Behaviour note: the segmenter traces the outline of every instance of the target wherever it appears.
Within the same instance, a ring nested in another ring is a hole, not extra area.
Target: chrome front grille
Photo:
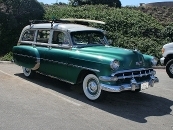
[[[137,69],[127,70],[119,71],[115,73],[114,73],[110,76],[115,77],[117,77],[119,79],[129,79],[138,78],[145,77],[151,75],[153,75],[154,70],[151,68],[148,69],[147,67],[147,69],[143,68],[139,69]]]

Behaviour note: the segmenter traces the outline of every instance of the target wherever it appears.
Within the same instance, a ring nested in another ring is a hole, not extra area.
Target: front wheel
[[[35,73],[34,71],[29,68],[22,67],[23,71],[25,77],[32,78],[34,77]]]
[[[86,76],[83,81],[83,90],[85,95],[88,99],[93,101],[103,99],[104,95],[102,94],[104,93],[101,89],[100,85],[99,80],[94,74],[90,74],[86,75]]]
[[[173,59],[169,61],[166,65],[166,71],[169,77],[172,78],[173,78]]]

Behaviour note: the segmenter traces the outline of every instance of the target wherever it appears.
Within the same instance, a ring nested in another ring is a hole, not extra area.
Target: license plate
[[[141,86],[141,90],[144,90],[149,88],[148,83],[147,81],[146,83],[142,83]]]

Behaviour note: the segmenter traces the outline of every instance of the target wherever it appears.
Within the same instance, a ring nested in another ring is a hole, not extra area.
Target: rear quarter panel
[[[20,66],[22,66],[28,68],[34,68],[34,66],[39,62],[37,61],[41,58],[40,57],[39,53],[37,49],[32,47],[32,46],[21,45],[19,46],[14,46],[12,52],[13,50],[13,59],[15,63],[16,64]]]

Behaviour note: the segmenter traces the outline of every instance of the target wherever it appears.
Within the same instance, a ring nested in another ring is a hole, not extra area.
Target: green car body
[[[26,26],[23,30],[19,39],[18,45],[13,47],[13,59],[16,64],[21,66],[25,69],[30,71],[25,71],[24,75],[29,77],[32,71],[36,72],[59,79],[66,82],[73,84],[77,84],[82,83],[83,85],[84,92],[87,98],[91,100],[96,100],[101,97],[102,90],[112,92],[119,92],[127,90],[140,91],[144,85],[142,84],[147,84],[147,88],[149,86],[153,87],[154,83],[158,81],[158,77],[155,77],[155,72],[151,67],[156,64],[156,60],[153,56],[145,55],[141,54],[139,51],[109,46],[106,38],[102,30],[85,26],[83,25],[63,23],[56,23],[52,24],[48,23],[41,23],[39,24],[34,24]],[[58,42],[53,40],[57,38],[54,38],[57,33]],[[26,75],[27,72],[30,72]]]

